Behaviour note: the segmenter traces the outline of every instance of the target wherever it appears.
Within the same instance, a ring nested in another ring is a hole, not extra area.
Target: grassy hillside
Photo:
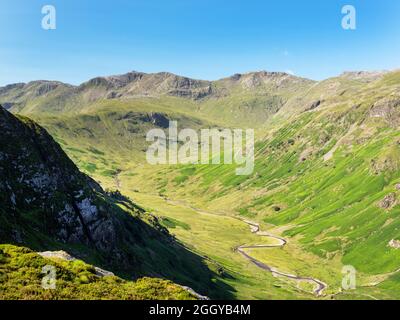
[[[380,203],[387,197],[397,199],[399,195],[400,141],[399,114],[400,97],[398,93],[400,82],[388,82],[398,75],[392,74],[360,90],[356,96],[338,98],[334,96],[328,99],[316,109],[301,113],[292,120],[282,125],[257,144],[256,168],[252,176],[235,176],[231,166],[196,166],[174,171],[179,178],[174,178],[171,169],[166,169],[158,175],[164,179],[154,179],[161,191],[169,196],[184,198],[212,209],[234,213],[276,225],[291,225],[284,235],[298,237],[304,248],[324,258],[331,258],[337,255],[343,256],[343,262],[355,265],[360,271],[372,273],[384,273],[392,271],[398,267],[399,251],[388,247],[389,240],[399,238],[397,221],[399,210],[398,203],[395,199],[385,208]],[[375,252],[372,256],[366,252]]]
[[[59,300],[63,299],[72,300],[157,300],[194,300],[193,296],[185,290],[169,281],[153,278],[143,278],[134,282],[124,280],[115,276],[99,276],[94,267],[79,260],[71,261],[65,261],[58,258],[46,259],[26,248],[9,245],[0,245],[0,299],[5,300]],[[55,289],[51,290],[42,288],[43,270],[44,266],[51,266],[55,268],[56,276]]]
[[[282,235],[290,238],[312,254],[335,264],[337,259],[344,264],[351,264],[361,273],[372,276],[394,272],[399,268],[400,251],[389,246],[389,241],[400,239],[398,216],[400,212],[398,199],[400,195],[400,141],[399,122],[400,116],[399,73],[392,73],[364,86],[358,84],[348,88],[349,92],[339,96],[331,94],[315,109],[295,115],[290,121],[286,121],[257,143],[256,167],[253,175],[246,177],[235,176],[231,166],[198,166],[186,167],[179,170],[167,168],[152,180],[161,192],[169,197],[182,199],[206,208],[262,221],[280,228]],[[149,170],[144,182],[154,173]],[[321,83],[323,89],[327,84]]]

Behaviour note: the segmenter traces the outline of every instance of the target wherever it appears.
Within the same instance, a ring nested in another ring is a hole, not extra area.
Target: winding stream
[[[262,269],[272,273],[273,275],[277,275],[285,277],[293,280],[302,281],[307,281],[315,285],[314,294],[320,296],[327,287],[327,285],[321,281],[310,277],[302,277],[285,273],[278,270],[254,258],[244,251],[247,249],[273,248],[279,248],[285,246],[288,242],[284,239],[279,237],[260,230],[259,224],[245,220],[241,220],[250,226],[251,232],[260,236],[267,237],[278,240],[278,244],[259,245],[249,246],[243,245],[236,248],[239,253],[258,267]]]
[[[232,217],[237,219],[250,226],[250,229],[253,234],[278,240],[279,243],[275,244],[257,245],[242,245],[234,249],[239,253],[245,258],[251,262],[258,267],[275,275],[281,276],[292,280],[301,281],[306,281],[315,285],[313,291],[315,295],[320,296],[322,295],[324,290],[328,287],[326,284],[319,280],[311,277],[303,277],[282,272],[277,269],[270,266],[256,259],[248,254],[245,249],[277,248],[281,248],[287,244],[287,240],[285,239],[260,230],[260,225],[257,223],[251,221],[245,220],[236,217]],[[203,213],[208,214],[222,216],[215,213],[205,211],[187,204],[183,201],[167,199],[163,199],[170,203],[170,204],[183,206],[199,213]]]

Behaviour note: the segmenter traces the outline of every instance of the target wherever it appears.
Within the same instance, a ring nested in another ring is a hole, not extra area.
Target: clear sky
[[[236,73],[260,70],[292,72],[297,75],[315,79],[322,79],[336,75],[346,70],[375,70],[400,68],[400,0],[183,0],[0,0],[0,85],[40,79],[57,80],[77,84],[96,76],[124,73],[133,70],[148,72],[168,71],[190,77],[213,80]],[[341,23],[342,17],[341,8],[347,4],[355,5],[357,16],[357,30],[343,30]],[[57,30],[43,30],[41,26],[42,15],[41,10],[44,5],[54,5],[57,11]]]

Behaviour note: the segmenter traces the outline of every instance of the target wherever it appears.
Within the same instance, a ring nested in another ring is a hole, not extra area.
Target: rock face
[[[0,129],[2,133],[0,140],[0,195],[1,205],[0,214],[3,222],[0,228],[0,240],[12,239],[17,242],[26,242],[36,231],[40,231],[53,238],[64,243],[72,243],[88,245],[105,252],[111,252],[115,250],[117,238],[117,223],[110,214],[109,205],[99,199],[103,191],[100,186],[91,179],[80,172],[64,153],[59,146],[45,130],[33,122],[25,118],[19,119],[0,107]]]
[[[375,118],[380,118],[384,120],[392,126],[397,127],[400,125],[400,97],[390,97],[380,100],[373,105],[370,112],[370,117]]]
[[[13,104],[14,103],[4,103],[3,106],[5,109],[9,109],[12,108]]]
[[[157,113],[151,113],[143,116],[139,119],[145,122],[149,122],[159,127],[164,128],[168,128],[169,126],[169,121],[170,121],[165,114]]]
[[[269,85],[276,89],[283,88],[294,83],[298,83],[303,82],[311,84],[314,82],[311,80],[301,78],[282,72],[275,72],[259,71],[257,72],[252,72],[244,74],[235,74],[231,77],[219,80],[220,85],[223,84],[227,85],[231,84],[240,84],[244,88],[249,89],[253,89],[265,85]]]
[[[321,100],[317,100],[313,102],[306,110],[306,111],[310,111],[315,109],[319,107],[321,104],[322,103]]]

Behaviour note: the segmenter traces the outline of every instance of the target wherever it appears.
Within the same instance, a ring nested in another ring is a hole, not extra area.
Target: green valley
[[[112,202],[112,194],[124,197],[117,206],[145,223],[144,230],[151,224],[152,231],[142,231],[142,227],[137,227],[137,234],[148,234],[125,244],[123,253],[130,252],[145,263],[136,272],[138,276],[161,276],[212,298],[245,299],[400,299],[400,270],[400,72],[352,72],[318,82],[278,72],[257,72],[237,75],[216,81],[195,80],[166,73],[148,74],[133,72],[124,75],[95,78],[79,86],[39,81],[0,88],[0,103],[21,119],[31,118],[46,129],[81,171],[93,178],[105,191],[100,191],[101,201]],[[233,165],[151,165],[146,162],[146,133],[153,128],[167,130],[169,121],[177,121],[180,128],[199,130],[203,128],[255,129],[255,168],[252,175],[236,176]],[[357,272],[357,287],[353,290],[343,289],[343,267],[351,265]],[[52,243],[48,249],[79,252],[80,248]],[[47,241],[34,239],[25,244],[34,251]],[[173,242],[167,243],[168,236],[152,236],[154,229],[170,234]],[[320,293],[316,292],[315,283],[304,278],[317,280],[326,285]],[[254,232],[246,221],[260,224],[260,232]],[[180,259],[179,267],[171,264],[178,251]],[[29,212],[27,219],[35,220],[40,213]],[[130,277],[133,271],[121,270],[121,277]],[[288,242],[283,246],[277,246],[277,237]],[[91,258],[86,261],[95,264],[102,259]],[[266,271],[260,265],[271,267],[277,272]],[[154,262],[161,265],[154,270]],[[255,260],[246,259],[243,253]],[[125,236],[130,237],[129,227]]]

